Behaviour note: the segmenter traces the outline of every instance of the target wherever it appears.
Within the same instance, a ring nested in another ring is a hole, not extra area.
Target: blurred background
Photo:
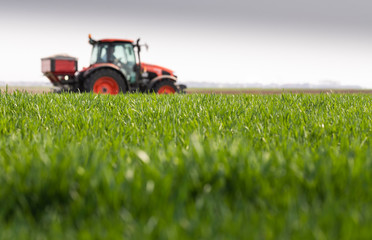
[[[228,1],[216,0],[193,0],[183,1],[161,0],[155,1],[145,0],[131,1],[109,0],[105,1],[91,0],[87,1],[20,0],[0,3],[0,29],[1,35],[0,54],[0,84],[25,83],[49,83],[41,73],[40,58],[59,53],[65,53],[79,58],[79,68],[88,66],[91,49],[87,39],[90,32],[95,39],[108,38],[123,38],[135,40],[139,37],[150,46],[148,52],[144,51],[142,56],[144,62],[160,65],[175,70],[181,82],[188,83],[245,84],[249,86],[276,86],[280,87],[289,85],[351,87],[372,88],[372,13],[372,2],[365,0],[315,0],[311,1],[293,0],[266,0],[254,1],[232,0]]]

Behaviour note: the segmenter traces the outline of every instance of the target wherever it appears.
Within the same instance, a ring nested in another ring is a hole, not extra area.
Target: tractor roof
[[[123,39],[100,39],[102,40],[98,40],[98,42],[122,42],[131,43],[135,42],[133,40]]]

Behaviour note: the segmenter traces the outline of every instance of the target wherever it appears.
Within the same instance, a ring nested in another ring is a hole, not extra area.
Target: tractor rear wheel
[[[155,84],[154,89],[153,87],[153,92],[157,93],[158,94],[173,94],[177,92],[177,88],[172,80],[165,79]]]
[[[100,69],[91,74],[84,82],[84,89],[87,91],[102,94],[108,94],[115,95],[121,92],[124,93],[128,90],[125,81],[121,75],[113,70],[109,69]]]

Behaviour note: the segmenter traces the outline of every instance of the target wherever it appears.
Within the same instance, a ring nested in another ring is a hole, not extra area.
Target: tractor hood
[[[174,71],[164,67],[156,65],[144,63],[141,63],[141,68],[142,68],[144,72],[153,72],[157,74],[158,76],[163,75],[171,75],[173,76]]]

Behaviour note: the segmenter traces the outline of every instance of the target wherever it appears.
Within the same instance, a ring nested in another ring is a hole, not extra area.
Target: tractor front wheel
[[[123,92],[123,93],[127,91],[127,87],[126,86],[125,81],[121,75],[115,71],[110,69],[100,69],[91,74],[84,82],[84,90],[100,94],[108,94],[115,95],[121,92]]]
[[[177,88],[172,80],[165,79],[155,84],[154,89],[153,87],[153,92],[157,93],[158,94],[173,94],[177,92]]]

